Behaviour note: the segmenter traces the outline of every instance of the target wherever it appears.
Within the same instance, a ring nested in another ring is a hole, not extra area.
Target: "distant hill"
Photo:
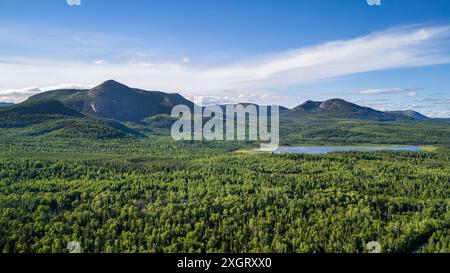
[[[390,111],[386,113],[389,113],[404,116],[412,118],[415,120],[430,120],[430,118],[415,111],[409,110],[405,110],[407,111]]]
[[[65,105],[79,112],[90,115],[113,119],[120,121],[135,122],[140,122],[144,119],[159,114],[170,114],[173,107],[179,104],[187,105],[192,108],[194,104],[178,94],[170,94],[157,91],[148,91],[132,88],[112,80],[108,80],[100,85],[88,90],[56,90],[42,93],[29,98],[27,102],[33,102],[51,99],[60,101]]]
[[[0,102],[0,107],[2,107],[14,105],[14,103],[12,103]]]
[[[393,113],[378,111],[374,109],[357,105],[341,99],[333,99],[322,102],[314,101],[308,101],[284,113],[288,117],[309,117],[332,118],[359,119],[366,120],[389,121],[394,121],[398,120],[400,121],[413,120],[413,118],[405,115],[401,115]]]

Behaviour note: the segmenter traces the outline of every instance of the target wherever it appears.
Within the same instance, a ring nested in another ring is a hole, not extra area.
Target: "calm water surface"
[[[315,154],[324,154],[336,152],[358,151],[365,152],[388,151],[402,151],[421,152],[422,150],[420,147],[416,146],[389,147],[331,147],[325,147],[321,146],[319,147],[291,147],[279,148],[275,153],[292,153]]]

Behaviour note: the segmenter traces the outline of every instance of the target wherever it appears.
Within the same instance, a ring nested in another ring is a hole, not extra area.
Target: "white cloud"
[[[105,63],[105,60],[97,60],[93,61],[94,64],[101,65]]]
[[[38,93],[43,91],[38,87],[28,87],[26,88],[11,89],[1,90],[0,93],[2,95],[6,95],[14,93],[19,94],[33,94]]]
[[[413,97],[417,96],[418,90],[417,88],[407,88],[395,87],[393,88],[385,88],[371,89],[367,89],[359,91],[359,94],[368,95],[391,94],[394,94],[405,93],[409,96]]]
[[[93,87],[93,85],[83,85],[71,83],[67,83],[65,84],[53,85],[49,86],[45,86],[39,89],[43,90],[41,91],[46,91],[62,89],[88,89]]]
[[[421,102],[425,102],[434,104],[445,105],[450,106],[450,98],[426,98],[419,101]]]
[[[12,89],[8,89],[0,90],[0,101],[5,102],[13,102],[17,103],[27,99],[29,97],[37,94],[43,92],[52,90],[65,89],[85,89],[93,86],[83,86],[76,84],[72,84],[64,84],[48,86],[40,87],[32,87]]]
[[[426,111],[426,115],[433,118],[449,118],[450,116],[450,110],[431,110],[427,112]]]
[[[80,6],[81,4],[81,0],[66,0],[67,4],[70,6]]]
[[[410,99],[396,101],[389,99],[373,99],[375,100],[368,99],[354,100],[353,102],[361,105],[370,107],[378,110],[385,111],[412,110],[416,111],[429,117],[436,118],[446,118],[450,117],[449,101],[447,99],[447,104],[445,104],[446,99],[424,99],[408,98]]]
[[[285,105],[285,103],[293,102],[291,101],[294,99],[287,96],[282,96],[271,93],[264,93],[258,92],[241,94],[234,90],[227,90],[226,95],[216,96],[207,95],[191,94],[187,94],[186,98],[194,102],[194,98],[198,98],[201,97],[203,105],[227,104],[244,103],[257,103],[265,105],[271,105],[275,102],[281,105]]]
[[[189,57],[185,56],[186,57],[182,57],[181,60],[182,63],[187,64],[191,63],[191,59]]]
[[[26,59],[0,56],[0,75],[2,75],[2,85],[10,90],[20,88],[24,85],[47,86],[63,82],[76,82],[85,85],[93,85],[107,79],[114,79],[135,87],[151,90],[178,92],[185,94],[206,94],[210,96],[227,96],[230,89],[242,94],[251,95],[256,90],[268,90],[357,73],[405,67],[413,67],[446,63],[450,63],[450,55],[448,44],[450,33],[450,26],[415,26],[392,29],[349,40],[330,42],[277,54],[269,58],[258,59],[252,62],[242,62],[220,67],[200,67],[186,66],[186,61],[182,64],[166,62],[129,62],[119,63],[109,62],[102,65],[90,62],[58,60],[52,59]],[[17,97],[11,96],[10,101],[19,101]],[[409,95],[414,95],[414,90],[409,90]]]

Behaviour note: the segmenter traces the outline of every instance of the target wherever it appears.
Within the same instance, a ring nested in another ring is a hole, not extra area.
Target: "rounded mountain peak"
[[[130,87],[127,86],[123,84],[113,80],[108,80],[97,86],[91,89],[89,93],[91,97],[92,96],[104,95],[117,94],[123,93],[130,90]]]
[[[330,99],[320,104],[320,108],[325,109],[335,108],[348,107],[353,107],[357,105],[355,105],[346,101],[342,99]]]
[[[129,89],[131,88],[121,83],[114,80],[108,80],[104,82],[96,87],[94,88],[111,89]]]
[[[108,80],[99,85],[101,86],[112,87],[125,87],[129,88],[129,87],[121,83],[114,80]]]

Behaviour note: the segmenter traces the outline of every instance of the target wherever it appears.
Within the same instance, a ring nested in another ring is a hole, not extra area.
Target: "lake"
[[[420,147],[416,146],[411,146],[389,147],[332,147],[328,147],[320,146],[318,147],[286,147],[277,149],[275,153],[292,153],[315,154],[324,154],[336,152],[342,152],[355,151],[366,152],[389,151],[401,151],[420,152],[424,150]]]

